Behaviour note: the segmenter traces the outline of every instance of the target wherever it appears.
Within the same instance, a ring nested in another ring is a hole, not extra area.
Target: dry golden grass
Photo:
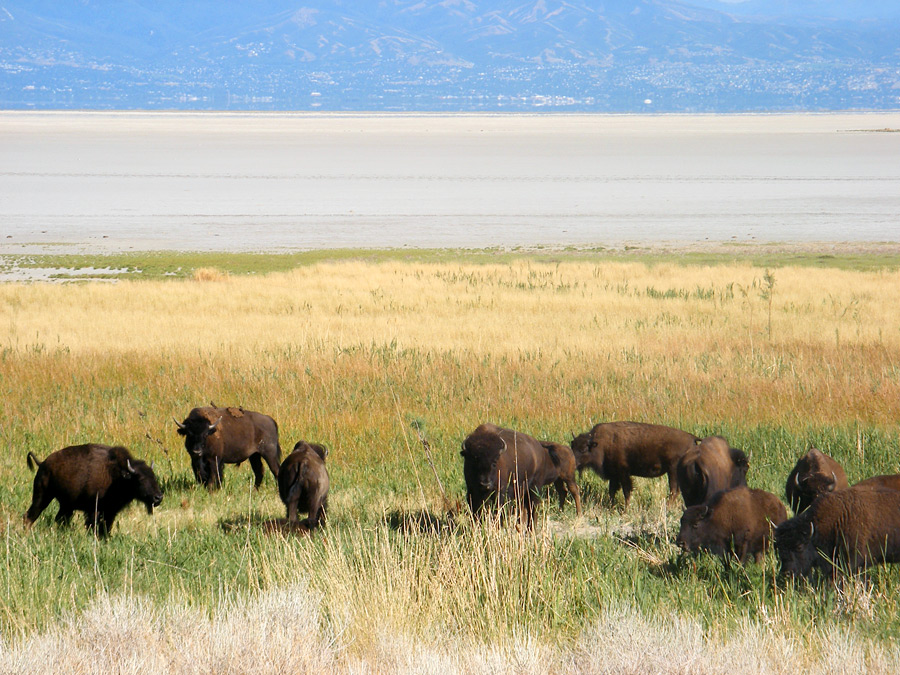
[[[327,364],[343,351],[384,346],[433,355],[450,354],[476,361],[483,356],[513,359],[525,369],[555,369],[561,382],[590,375],[630,380],[678,405],[671,417],[695,417],[699,408],[729,418],[782,421],[787,411],[825,421],[853,416],[863,421],[886,424],[897,416],[900,333],[899,273],[780,268],[774,272],[770,322],[762,271],[748,266],[682,267],[670,264],[532,264],[525,262],[509,266],[368,264],[358,263],[324,264],[271,276],[222,278],[212,283],[139,282],[116,285],[0,285],[0,303],[6,319],[0,324],[0,343],[10,354],[64,352],[79,358],[164,355],[174,360],[227,358],[237,368],[280,358]],[[620,414],[637,414],[648,402],[636,400],[634,406],[624,402]]]
[[[770,275],[747,265],[692,267],[614,262],[492,265],[346,262],[316,265],[281,274],[109,284],[0,284],[0,531],[5,537],[7,564],[0,567],[0,618],[8,644],[0,649],[0,671],[35,672],[50,663],[68,663],[72,672],[173,672],[308,670],[376,672],[796,672],[828,672],[843,659],[863,670],[891,672],[900,660],[887,638],[897,633],[896,574],[878,574],[875,583],[827,595],[772,585],[776,561],[728,574],[712,563],[678,564],[669,539],[679,514],[665,510],[663,481],[641,481],[627,515],[600,505],[601,482],[585,477],[586,517],[553,511],[534,536],[452,522],[410,422],[422,422],[434,452],[435,470],[453,503],[463,497],[458,442],[478,423],[490,420],[558,441],[601,420],[630,418],[734,437],[751,454],[752,484],[781,494],[788,469],[810,442],[831,444],[853,480],[896,470],[897,421],[900,417],[900,273],[777,268]],[[228,468],[224,490],[211,495],[193,486],[188,460],[170,419],[210,400],[265,411],[278,419],[284,449],[301,437],[328,444],[332,487],[328,528],[304,538],[263,532],[266,523],[285,514],[268,475],[261,491],[251,490],[248,467]],[[140,457],[156,460],[167,498],[152,519],[135,507],[124,513],[110,540],[100,545],[43,521],[26,534],[19,523],[31,490],[23,455],[88,441],[125,443]]]

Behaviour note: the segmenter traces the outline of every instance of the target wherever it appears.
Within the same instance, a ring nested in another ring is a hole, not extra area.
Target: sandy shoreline
[[[662,248],[779,242],[819,248],[818,242],[844,242],[853,247],[900,240],[900,132],[900,113],[736,115],[606,115],[92,112],[6,112],[0,114],[0,254],[87,253],[163,250],[216,251],[289,251],[340,248],[649,247]]]

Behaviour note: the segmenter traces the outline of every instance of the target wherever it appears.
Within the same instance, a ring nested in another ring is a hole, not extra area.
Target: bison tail
[[[550,459],[554,466],[558,468],[561,463],[561,459],[558,454],[556,448],[552,445],[548,445],[547,448]]]
[[[30,450],[27,454],[26,459],[27,465],[30,470],[33,471],[42,464]]]

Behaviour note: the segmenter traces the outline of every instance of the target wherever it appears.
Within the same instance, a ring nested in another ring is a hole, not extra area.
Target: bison
[[[549,441],[541,441],[541,444],[549,454],[554,470],[549,472],[545,479],[553,482],[559,498],[560,510],[564,508],[567,495],[571,494],[575,500],[576,513],[579,517],[582,513],[582,507],[580,491],[575,481],[576,465],[574,454],[569,446]]]
[[[314,529],[326,516],[328,491],[330,482],[325,463],[328,451],[323,445],[299,440],[295,445],[291,454],[286,457],[280,468],[278,475],[278,483],[279,495],[287,510],[287,521],[292,524],[299,524],[298,511],[308,512],[306,524],[309,529]]]
[[[24,518],[26,527],[30,527],[55,498],[60,507],[55,519],[57,523],[67,524],[76,510],[84,512],[86,528],[95,528],[100,537],[107,536],[118,513],[134,500],[143,501],[149,514],[162,502],[163,495],[151,466],[133,457],[125,447],[94,444],[65,447],[52,453],[41,463],[32,452],[27,452],[27,465],[32,469],[38,466],[34,480],[32,502]]]
[[[501,508],[509,501],[517,504],[520,520],[529,528],[533,522],[534,513],[541,488],[555,481],[559,476],[559,470],[552,460],[550,452],[542,446],[540,442],[528,435],[487,423],[479,426],[463,441],[461,454],[464,459],[463,469],[467,492],[467,501],[474,514],[480,515],[489,500],[495,496]]]
[[[732,556],[743,564],[751,554],[757,563],[761,561],[768,547],[772,529],[787,519],[786,508],[773,493],[741,486],[716,493],[706,503],[689,507],[683,513],[676,544],[685,551],[694,552],[702,550],[720,556],[727,565]]]
[[[815,448],[811,448],[804,456],[799,459],[787,478],[785,490],[786,498],[794,513],[798,514],[808,508],[819,495],[837,490],[846,489],[849,485],[844,471],[840,464],[832,458]]]
[[[746,485],[746,476],[749,466],[748,459],[742,450],[731,447],[722,436],[710,436],[696,442],[679,460],[676,468],[677,480],[686,507],[702,504],[719,491]]]
[[[621,488],[624,496],[624,506],[627,510],[633,486],[632,476],[657,477],[666,474],[668,479],[670,501],[677,499],[679,487],[676,478],[675,468],[680,458],[693,447],[698,439],[690,433],[666,426],[625,421],[596,424],[589,432],[574,437],[571,445],[580,471],[590,468],[609,482],[610,501],[614,500],[617,491]]]
[[[879,475],[861,481],[855,484],[854,487],[869,487],[882,488],[896,490],[900,490],[900,474],[890,474],[886,475]]]
[[[255,476],[255,487],[259,488],[264,478],[263,459],[267,464],[277,481],[281,454],[276,423],[270,416],[240,408],[221,408],[213,406],[194,408],[183,422],[175,421],[178,427],[178,434],[184,436],[185,447],[190,454],[193,471],[197,482],[212,488],[220,488],[225,463],[241,464],[245,459],[249,461]]]
[[[775,532],[775,546],[781,565],[781,575],[789,577],[807,577],[815,568],[834,580],[839,569],[850,573],[878,564],[900,562],[900,491],[868,486],[854,486],[843,490],[822,494],[803,512],[778,526]]]

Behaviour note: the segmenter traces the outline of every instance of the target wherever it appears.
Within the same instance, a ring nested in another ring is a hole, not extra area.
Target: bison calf
[[[900,561],[900,491],[869,486],[854,486],[849,488],[821,495],[805,511],[778,526],[775,533],[775,545],[781,564],[781,575],[786,576],[808,576],[815,568],[834,579],[839,569],[851,573],[869,566]]]
[[[68,523],[75,510],[84,511],[86,527],[91,528],[96,524],[98,534],[103,537],[108,534],[118,513],[134,499],[144,503],[149,514],[161,503],[163,495],[152,468],[142,461],[132,457],[126,448],[94,444],[67,447],[52,453],[41,463],[30,451],[26,456],[29,468],[38,467],[34,480],[32,502],[24,518],[26,526],[30,526],[55,498],[60,505],[55,522]]]
[[[845,473],[841,465],[832,458],[815,448],[811,448],[804,456],[799,459],[787,478],[785,490],[785,495],[795,515],[807,509],[818,496],[827,492],[845,489],[849,486]]]
[[[590,431],[574,438],[571,445],[580,471],[589,468],[608,481],[610,501],[614,500],[616,494],[621,487],[624,498],[624,506],[627,510],[633,486],[632,476],[649,477],[668,476],[670,502],[677,498],[678,490],[675,468],[679,460],[695,443],[696,437],[684,431],[666,426],[624,421],[597,424]]]
[[[786,508],[775,495],[765,491],[742,486],[717,493],[706,503],[689,507],[684,511],[676,544],[684,550],[690,552],[705,551],[720,556],[727,565],[729,557],[735,557],[743,564],[751,554],[757,562],[761,561],[768,547],[772,528],[785,521],[787,517]]]
[[[719,491],[746,485],[746,476],[749,466],[748,459],[742,450],[731,447],[722,436],[710,436],[696,442],[679,460],[676,468],[677,480],[686,507],[703,504]]]
[[[575,500],[576,513],[579,517],[582,513],[582,507],[580,491],[575,481],[576,465],[574,454],[570,447],[563,444],[543,441],[540,443],[548,453],[554,468],[546,474],[545,480],[554,484],[559,498],[560,510],[564,508],[567,495],[571,494]]]
[[[308,514],[306,522],[308,529],[315,529],[325,517],[327,508],[327,496],[330,484],[328,472],[324,463],[328,452],[323,445],[298,441],[291,454],[282,462],[278,474],[279,495],[287,510],[287,518],[290,524],[299,523],[298,512],[302,511]]]

